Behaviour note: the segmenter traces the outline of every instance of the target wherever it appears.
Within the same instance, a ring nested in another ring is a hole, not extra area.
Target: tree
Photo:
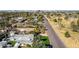
[[[40,32],[39,28],[35,28],[34,31],[37,36]]]

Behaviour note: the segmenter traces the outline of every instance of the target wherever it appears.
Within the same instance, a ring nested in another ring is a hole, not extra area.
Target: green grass
[[[35,38],[39,40],[35,40],[33,43],[32,48],[48,48],[47,44],[48,45],[50,45],[49,39],[48,36],[40,36],[42,35],[38,36]]]
[[[48,36],[40,36],[40,40],[45,44],[50,44]]]
[[[12,44],[10,45],[14,46],[16,42],[15,40],[13,41],[9,41],[8,44]]]

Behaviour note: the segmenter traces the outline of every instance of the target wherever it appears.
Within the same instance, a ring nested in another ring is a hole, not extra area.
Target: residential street
[[[44,18],[44,25],[46,28],[48,35],[51,46],[52,44],[54,48],[65,48],[66,46],[64,44],[57,35],[51,26],[48,22],[44,16],[45,20]]]

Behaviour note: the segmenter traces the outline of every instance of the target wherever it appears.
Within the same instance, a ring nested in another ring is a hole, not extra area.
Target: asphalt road
[[[44,25],[46,28],[49,39],[51,45],[55,48],[65,48],[66,46],[64,44],[57,35],[51,26],[46,18],[44,16]]]

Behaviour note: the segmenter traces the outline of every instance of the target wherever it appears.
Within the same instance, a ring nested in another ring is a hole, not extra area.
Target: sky
[[[0,10],[79,10],[78,6],[79,2],[78,0],[0,0]]]

